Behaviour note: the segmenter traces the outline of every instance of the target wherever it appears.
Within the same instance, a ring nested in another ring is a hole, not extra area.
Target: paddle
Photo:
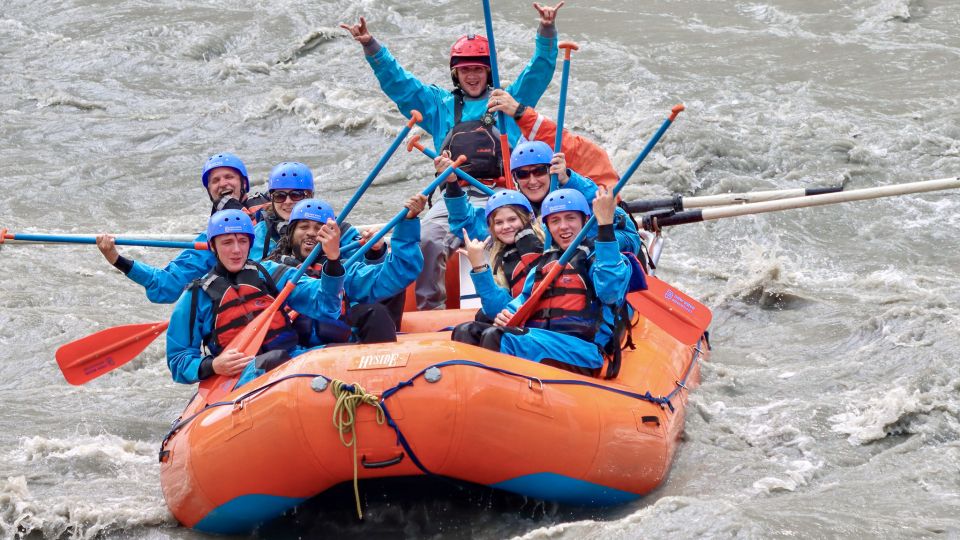
[[[688,211],[662,216],[643,216],[643,229],[654,231],[662,227],[746,215],[848,202],[932,191],[960,188],[960,176],[936,180],[932,180],[823,194],[784,200],[776,200]]]
[[[359,247],[359,249],[343,264],[347,268],[360,260],[366,252],[396,226],[402,220],[406,217],[407,211],[405,207],[370,239],[361,245],[359,241],[351,243],[341,248],[341,252],[348,252]],[[466,157],[461,155],[454,162],[451,166],[446,169],[429,184],[425,189],[421,191],[422,195],[427,196],[437,189],[462,163],[466,161]]]
[[[576,43],[565,41],[558,44],[558,47],[564,50],[564,55],[558,111],[554,149],[554,153],[560,153],[562,148],[562,135],[565,117],[565,112],[571,55],[572,51],[580,50]],[[555,191],[558,187],[559,182],[557,174],[550,174],[551,178],[549,192]]]
[[[151,323],[133,324],[109,328],[64,345],[58,348],[55,355],[58,364],[66,380],[72,385],[81,385],[127,363],[145,349],[154,339],[165,331],[168,325],[168,321]]]
[[[625,201],[624,206],[627,211],[632,213],[645,212],[663,209],[671,209],[677,212],[695,208],[749,203],[785,199],[840,192],[844,189],[843,185],[829,187],[813,188],[797,188],[739,193],[732,193],[703,196],[684,196],[677,194],[670,198],[646,200]]]
[[[531,295],[510,319],[508,326],[522,326],[525,322],[546,290],[550,286],[561,270],[575,255],[577,248],[586,236],[587,232],[596,222],[596,216],[591,216],[555,265],[549,271],[542,282],[532,291]],[[667,118],[615,186],[613,190],[613,196],[616,197],[633,174],[659,140],[678,114],[684,109],[683,105],[677,105],[672,108],[671,115]]]
[[[290,280],[286,283],[273,302],[251,322],[247,324],[225,349],[234,349],[243,353],[247,356],[256,356],[270,327],[273,317],[281,307],[301,277],[317,258],[322,250],[322,244],[318,243]],[[239,374],[233,376],[215,375],[200,382],[198,393],[205,404],[216,402],[233,389],[239,377]],[[404,218],[407,212],[405,207],[401,212],[357,251],[343,266],[348,267],[354,263]],[[461,164],[466,160],[465,156],[461,156],[440,175],[421,193],[425,196],[432,192],[453,173],[454,167]],[[345,252],[348,247],[340,249]]]
[[[9,233],[7,229],[0,229],[0,245],[6,240],[39,243],[93,244],[97,242],[95,236],[72,236],[37,234]],[[192,242],[156,240],[120,237],[114,241],[118,245],[184,249],[207,250],[207,242]]]
[[[706,306],[675,287],[651,275],[646,275],[646,282],[649,289],[628,295],[628,302],[646,318],[682,343],[693,344],[698,341],[712,320],[712,313]]]
[[[488,196],[493,195],[494,191],[490,188],[461,169],[455,167],[454,173],[459,177],[472,185]],[[423,154],[432,159],[437,159],[437,153],[423,145],[420,141],[421,136],[416,133],[408,142],[406,151],[411,152],[415,148],[421,151]]]
[[[489,0],[482,0],[483,5],[486,34],[488,42],[490,57],[492,84],[495,89],[501,89],[498,67],[495,40],[493,30],[490,4]],[[497,125],[500,135],[503,168],[507,189],[516,189],[510,170],[510,151],[507,133],[505,116],[502,111],[498,111],[497,116]]]
[[[342,224],[344,220],[388,161],[392,156],[415,124],[420,122],[423,118],[420,112],[416,110],[410,110],[410,119],[405,126],[397,136],[385,153],[381,157],[379,161],[338,215],[336,220],[338,225]]]

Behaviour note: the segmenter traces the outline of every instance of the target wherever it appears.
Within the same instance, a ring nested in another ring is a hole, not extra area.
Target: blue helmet
[[[583,213],[588,219],[592,214],[591,208],[583,194],[577,190],[566,188],[568,189],[558,189],[548,194],[541,205],[541,218],[546,225],[546,218],[552,214],[569,211],[575,211]]]
[[[521,192],[514,190],[503,190],[495,193],[488,198],[485,207],[485,219],[489,220],[493,213],[498,209],[504,206],[513,205],[519,206],[525,209],[528,214],[533,214],[533,209],[527,198]]]
[[[522,141],[514,148],[510,160],[511,172],[521,167],[535,165],[550,164],[553,156],[553,150],[549,145],[541,141]]]
[[[330,219],[336,219],[335,212],[330,204],[320,199],[305,199],[296,204],[291,212],[289,220],[291,223],[298,220],[309,220],[324,224]]]
[[[234,154],[224,152],[216,154],[208,158],[204,166],[202,174],[202,183],[206,189],[208,185],[208,179],[210,171],[219,167],[229,167],[234,169],[240,174],[243,179],[243,188],[244,192],[249,192],[249,180],[247,170],[243,162]]]
[[[270,172],[268,190],[285,189],[313,191],[314,187],[313,175],[311,171],[305,164],[298,162],[284,162],[275,166]]]
[[[240,210],[231,209],[233,210],[222,210],[212,215],[209,219],[207,229],[207,239],[208,243],[212,243],[213,238],[221,235],[234,234],[245,234],[250,237],[251,245],[254,241],[255,237],[254,227],[248,215]]]

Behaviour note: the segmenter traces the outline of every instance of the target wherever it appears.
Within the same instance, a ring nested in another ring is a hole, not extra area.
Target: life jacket
[[[546,329],[578,337],[592,343],[602,321],[602,305],[595,293],[589,271],[591,264],[589,256],[592,250],[592,242],[585,242],[577,248],[576,253],[544,293],[527,322],[527,326]],[[543,281],[547,273],[558,264],[562,251],[554,248],[542,254],[539,266],[535,269],[534,290]]]
[[[297,334],[299,344],[305,347],[311,347],[319,344],[334,343],[346,343],[352,335],[352,329],[345,321],[346,313],[349,306],[349,302],[344,294],[342,298],[341,314],[338,320],[318,320],[299,314],[293,321],[293,327]],[[325,255],[321,254],[316,262],[304,272],[309,277],[319,279],[322,274],[322,266],[326,259]],[[285,267],[299,267],[303,262],[292,256],[287,255],[281,258],[281,264]]]
[[[223,268],[219,265],[205,276],[191,284],[193,299],[190,328],[192,333],[196,311],[197,289],[201,290],[211,298],[214,320],[212,331],[203,337],[203,342],[212,355],[219,355],[246,325],[272,304],[279,292],[274,278],[259,264],[248,260],[244,267],[237,273],[235,283],[221,273]],[[288,350],[297,345],[297,337],[289,318],[284,310],[278,310],[271,320],[265,339],[258,353],[279,349]]]
[[[266,259],[272,251],[271,244],[275,244],[280,241],[281,236],[285,234],[288,223],[280,219],[277,215],[272,212],[263,212],[262,217],[266,224],[266,237],[264,240],[262,252],[260,256],[260,260]]]
[[[504,186],[506,182],[504,175],[499,131],[495,127],[494,115],[486,113],[481,120],[462,121],[462,114],[464,103],[464,95],[462,90],[458,88],[452,92],[455,96],[454,107],[454,125],[447,134],[441,145],[441,151],[448,151],[454,159],[461,155],[466,156],[467,160],[461,168],[465,172],[489,185]],[[460,184],[466,186],[465,181]]]
[[[496,275],[498,271],[502,269],[512,296],[517,297],[522,291],[524,282],[530,269],[536,266],[542,254],[543,243],[535,234],[531,226],[528,225],[518,232],[513,245],[497,254],[494,261],[492,272]]]

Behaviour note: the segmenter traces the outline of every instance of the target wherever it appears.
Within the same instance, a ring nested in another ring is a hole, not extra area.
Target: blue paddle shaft
[[[386,152],[381,157],[379,161],[338,215],[336,220],[338,225],[341,225],[365,192],[398,148],[403,140],[411,130],[411,126],[408,123],[400,132]]]
[[[360,247],[356,253],[348,259],[344,266],[347,267],[359,261],[361,257],[397,225],[406,215],[408,210],[404,207],[398,214],[370,239]],[[420,193],[426,197],[433,192],[452,174],[455,168],[451,166],[446,169],[436,178]],[[359,244],[359,242],[354,242],[343,248],[343,251],[348,251]],[[315,252],[320,247],[319,243],[314,249]]]
[[[558,109],[558,113],[554,149],[554,153],[561,153],[562,145],[562,135],[564,123],[570,65],[570,58],[565,58],[563,62],[560,95]],[[557,174],[551,174],[550,192],[558,189],[559,180]]]
[[[498,67],[495,40],[493,30],[490,4],[489,0],[483,0],[485,26],[490,55],[491,75],[493,87],[497,89],[501,88]],[[498,129],[501,134],[507,134],[505,114],[500,110],[497,114],[497,125]],[[508,153],[509,149],[501,149]]]
[[[469,174],[456,167],[453,172],[460,178],[474,186],[486,195],[490,196],[494,194],[493,190],[476,179]],[[433,160],[437,158],[437,153],[424,146],[421,145],[420,151]]]
[[[63,243],[82,244],[96,244],[96,237],[90,236],[63,236],[55,235],[8,233],[11,240],[35,242]],[[116,238],[114,242],[118,245],[183,249],[196,249],[196,243],[192,242],[164,241],[160,240]]]
[[[614,187],[612,196],[616,197],[637,169],[660,139],[669,126],[671,125],[673,116],[669,117],[671,118],[666,119],[642,151]],[[587,232],[592,225],[596,223],[596,218],[594,214],[586,223],[570,245],[565,251],[558,262],[560,266],[567,264],[571,260],[575,253],[577,248],[586,236]]]

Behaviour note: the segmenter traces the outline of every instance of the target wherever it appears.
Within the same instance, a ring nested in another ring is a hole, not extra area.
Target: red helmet
[[[490,67],[490,55],[488,41],[485,37],[473,34],[469,34],[460,37],[451,47],[450,56],[450,68],[472,66],[479,66]]]

